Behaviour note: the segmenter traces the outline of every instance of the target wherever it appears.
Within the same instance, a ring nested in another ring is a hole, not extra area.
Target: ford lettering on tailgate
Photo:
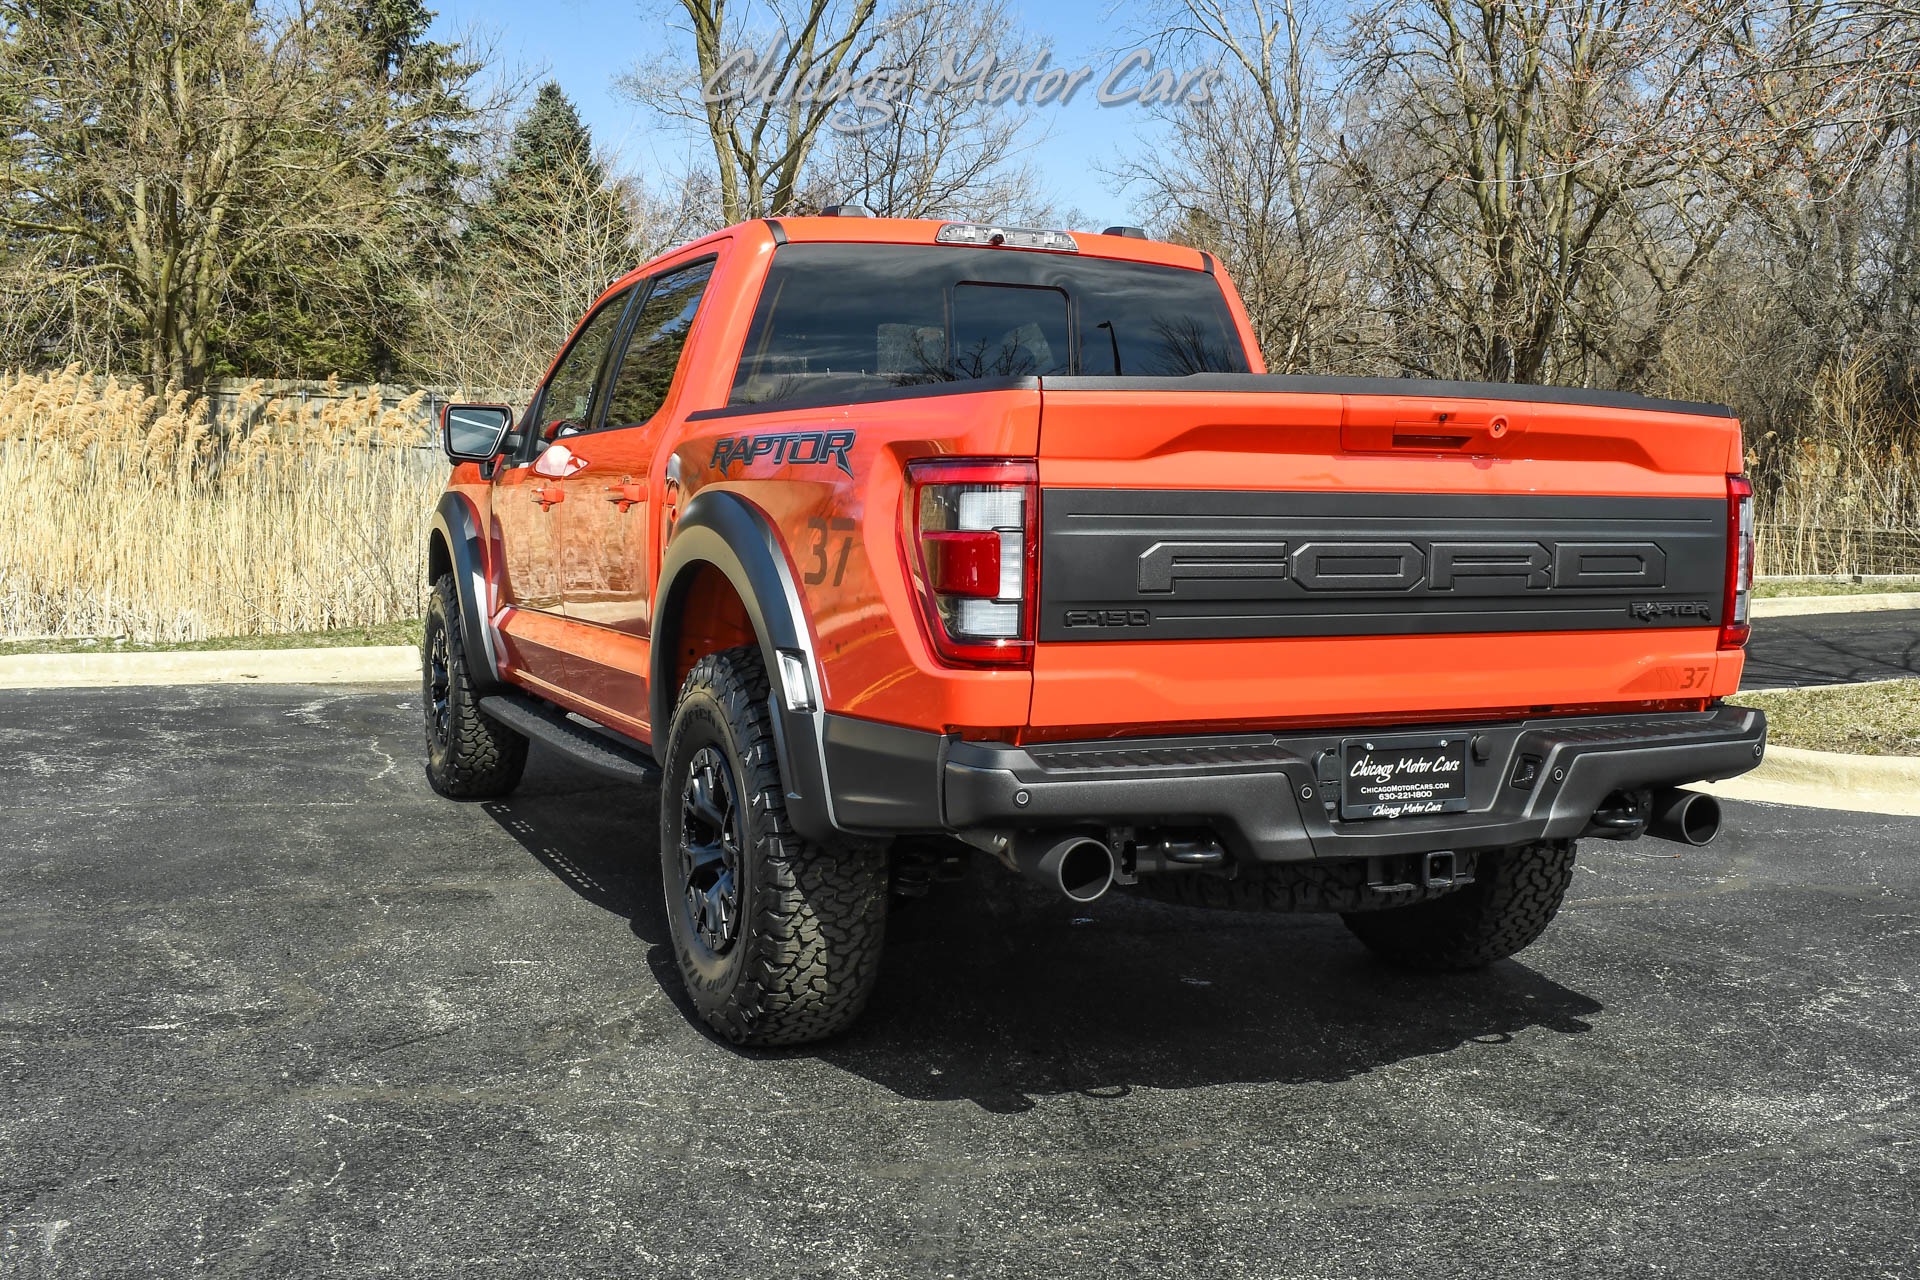
[[[1592,630],[1718,625],[1726,543],[1725,500],[1583,496],[1084,490],[1048,489],[1043,496],[1041,640],[1088,640],[1117,626],[1156,639]]]
[[[1302,542],[1292,548],[1283,540],[1268,542],[1156,542],[1138,558],[1138,582],[1141,593],[1172,592],[1179,581],[1218,578],[1289,579],[1308,591],[1408,590],[1423,585],[1430,591],[1490,595],[1569,588],[1659,587],[1665,583],[1666,557],[1662,547],[1650,542],[1581,542],[1546,544],[1539,542]]]

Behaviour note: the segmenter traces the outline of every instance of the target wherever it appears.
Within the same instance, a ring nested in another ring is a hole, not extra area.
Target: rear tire
[[[831,848],[806,841],[794,831],[787,816],[770,718],[768,677],[757,649],[742,647],[702,657],[682,685],[664,757],[660,848],[667,914],[678,966],[691,1001],[706,1024],[736,1045],[792,1045],[824,1039],[849,1026],[863,1010],[877,977],[889,894],[887,851],[881,843],[844,838]]]
[[[426,772],[432,789],[445,796],[462,799],[497,797],[511,792],[520,781],[527,761],[528,739],[483,713],[473,685],[459,617],[459,602],[452,577],[443,576],[434,583],[428,602],[422,644],[423,692],[427,745]]]
[[[1478,852],[1474,883],[1433,900],[1385,910],[1343,914],[1345,924],[1371,951],[1393,964],[1416,970],[1447,971],[1479,968],[1514,955],[1538,939],[1561,906],[1572,877],[1576,847],[1570,840]]]

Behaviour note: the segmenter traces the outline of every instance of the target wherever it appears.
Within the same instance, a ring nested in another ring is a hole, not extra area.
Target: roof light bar
[[[936,243],[1027,249],[1074,253],[1078,252],[1078,245],[1070,234],[1062,231],[996,226],[984,224],[949,223],[942,226],[936,236]]]

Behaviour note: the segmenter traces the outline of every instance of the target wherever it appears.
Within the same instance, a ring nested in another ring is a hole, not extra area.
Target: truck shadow
[[[1465,975],[1408,975],[1377,963],[1333,917],[1221,913],[1165,906],[1118,891],[1087,907],[1056,899],[983,858],[960,881],[899,905],[891,918],[882,975],[866,1014],[850,1034],[822,1045],[770,1054],[826,1062],[915,1101],[969,1100],[994,1113],[1028,1110],[1039,1096],[1078,1094],[1091,1101],[1122,1099],[1135,1088],[1186,1089],[1218,1084],[1339,1082],[1411,1058],[1506,1041],[1533,1028],[1565,1035],[1584,1033],[1602,1005],[1514,960]],[[610,785],[550,760],[534,768],[517,794],[485,810],[553,875],[585,900],[628,921],[659,984],[697,1028],[674,969],[654,852],[658,798],[652,790]]]

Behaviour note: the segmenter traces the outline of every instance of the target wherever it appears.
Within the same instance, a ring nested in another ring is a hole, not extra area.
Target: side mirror
[[[442,443],[447,456],[454,462],[489,462],[498,455],[505,438],[513,423],[514,413],[509,406],[492,404],[450,404],[443,410]]]

